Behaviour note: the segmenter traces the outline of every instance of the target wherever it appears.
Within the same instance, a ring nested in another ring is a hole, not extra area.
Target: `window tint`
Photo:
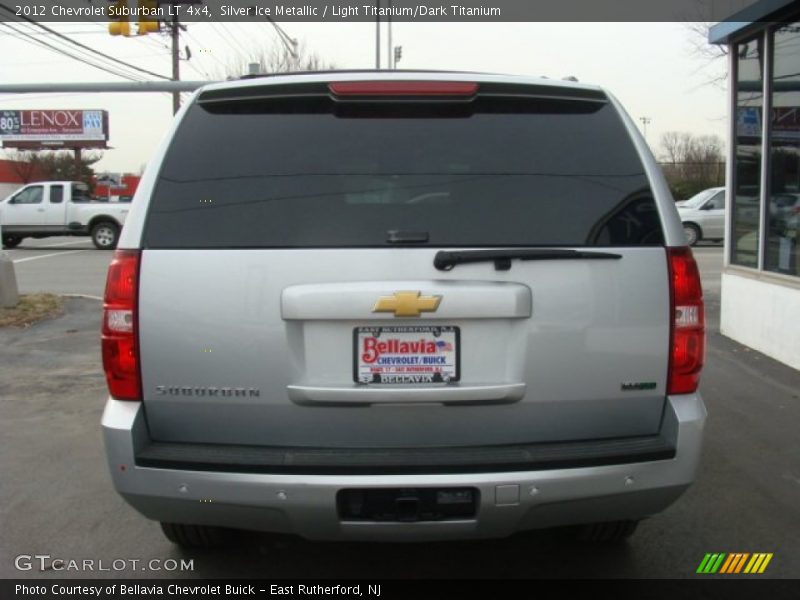
[[[43,196],[43,186],[33,186],[25,189],[18,193],[14,198],[14,204],[38,204],[42,202]]]
[[[50,188],[50,203],[56,204],[63,202],[63,186],[59,185],[52,185]]]
[[[339,106],[327,98],[287,102],[245,101],[191,108],[171,145],[154,192],[145,232],[145,244],[150,247],[333,247],[386,246],[389,231],[425,232],[431,246],[518,246],[543,245],[595,246],[662,245],[661,225],[642,165],[614,107],[601,102],[478,99],[468,106],[403,104]]]

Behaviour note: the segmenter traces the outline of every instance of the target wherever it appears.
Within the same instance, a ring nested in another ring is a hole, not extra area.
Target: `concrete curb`
[[[80,294],[57,294],[60,296],[66,298],[79,298],[100,301],[104,300],[101,297],[92,295]]]

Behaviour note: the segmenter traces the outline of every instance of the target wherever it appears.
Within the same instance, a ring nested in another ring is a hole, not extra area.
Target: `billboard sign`
[[[74,142],[81,145],[88,145],[87,142],[93,145],[104,146],[108,138],[108,112],[101,110],[62,109],[52,110],[40,109],[32,110],[0,110],[0,139],[7,145],[15,145],[20,142],[48,144],[52,142],[70,145]]]

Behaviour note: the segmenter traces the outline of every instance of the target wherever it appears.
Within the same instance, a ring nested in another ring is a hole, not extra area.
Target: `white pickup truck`
[[[26,237],[39,238],[53,236],[82,236],[91,235],[93,242],[98,249],[112,249],[116,247],[122,227],[129,211],[129,205],[96,201],[90,195],[89,187],[82,182],[62,181],[48,181],[28,184],[0,202],[0,219],[3,248],[14,248]]]

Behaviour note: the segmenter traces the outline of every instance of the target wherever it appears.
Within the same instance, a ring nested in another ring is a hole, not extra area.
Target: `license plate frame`
[[[365,385],[380,385],[401,384],[418,385],[450,383],[458,382],[461,377],[461,367],[460,363],[461,351],[460,327],[451,325],[384,325],[380,326],[358,326],[353,329],[353,382]],[[361,350],[366,349],[361,340],[369,337],[376,338],[378,342],[371,342],[370,356],[377,354],[376,361],[382,357],[388,359],[397,358],[417,359],[389,363],[373,364],[363,360],[367,353],[362,354]],[[382,336],[385,342],[398,341],[388,349],[395,349],[399,352],[377,352],[377,346]],[[409,344],[420,343],[419,351],[400,352],[414,346],[400,347],[401,342]],[[436,344],[436,351],[431,353],[427,341]],[[423,358],[436,358],[438,362],[425,362]]]

